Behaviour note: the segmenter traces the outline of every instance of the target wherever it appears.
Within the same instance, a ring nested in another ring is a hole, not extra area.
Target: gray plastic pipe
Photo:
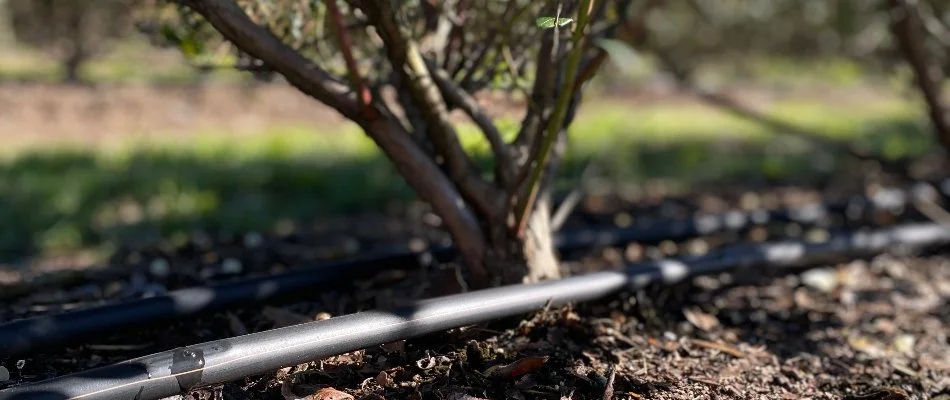
[[[281,274],[243,279],[210,286],[180,289],[162,295],[125,302],[112,303],[66,312],[43,315],[0,323],[0,358],[21,356],[83,341],[103,333],[146,324],[163,323],[251,303],[259,303],[334,284],[385,269],[410,268],[423,264],[420,260],[431,256],[441,262],[455,258],[454,247],[439,247],[420,254],[410,251],[401,251],[296,270]],[[907,190],[897,189],[882,190],[873,197],[857,196],[841,204],[817,205],[783,210],[733,211],[724,213],[698,215],[684,219],[660,219],[647,224],[624,228],[598,228],[559,233],[554,239],[555,244],[566,260],[572,258],[572,252],[598,246],[614,246],[634,242],[643,244],[671,240],[678,240],[720,232],[739,231],[770,222],[797,222],[803,224],[816,224],[828,214],[866,215],[874,210],[885,210],[897,213],[909,207],[912,200],[923,198],[934,200],[950,195],[950,179],[938,187],[919,182]]]
[[[635,290],[650,284],[672,284],[694,276],[756,266],[779,268],[845,260],[872,255],[896,246],[918,247],[950,243],[950,229],[934,224],[911,224],[887,229],[834,235],[823,243],[783,242],[729,247],[705,256],[636,264],[619,271],[605,271],[532,285],[515,285],[430,299],[391,311],[367,311],[299,325],[203,343],[154,354],[107,366],[0,391],[0,400],[45,399],[118,399],[155,400],[182,393],[194,388],[223,383],[351,351],[498,318],[518,315],[541,309],[550,301],[553,306],[596,299],[623,290]]]

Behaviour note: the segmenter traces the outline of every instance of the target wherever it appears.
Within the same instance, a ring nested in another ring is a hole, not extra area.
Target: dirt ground
[[[913,254],[890,254],[782,276],[764,270],[702,278],[677,286],[620,294],[606,299],[468,327],[370,348],[188,393],[182,399],[675,399],[851,399],[855,400],[950,399],[950,259],[947,246]],[[300,265],[384,249],[395,244],[444,243],[446,236],[431,226],[425,207],[395,215],[365,215],[361,230],[350,229],[356,219],[339,218],[314,231],[227,234],[196,232],[183,244],[119,250],[106,270],[84,273],[68,287],[32,287],[24,295],[0,300],[0,322],[250,275],[277,272]],[[134,132],[143,135],[182,134],[198,126],[238,130],[280,122],[324,123],[338,117],[286,88],[264,88],[253,94],[261,102],[245,103],[248,93],[235,89],[208,91],[201,103],[180,88],[154,90],[127,88],[92,97],[90,89],[51,90],[10,86],[0,88],[0,130],[6,139],[26,144],[48,141],[53,131],[59,140],[106,141]],[[228,310],[163,326],[146,326],[104,334],[82,345],[36,353],[22,359],[0,358],[0,365],[11,373],[0,389],[104,365],[171,348],[374,308],[386,308],[456,290],[454,269],[387,271],[371,279],[320,292],[304,300]],[[712,248],[758,236],[774,240],[803,235],[787,225],[773,232],[705,238],[688,242],[591,250],[567,265],[575,272],[599,270],[652,255],[677,256],[700,244]],[[862,177],[844,177],[856,187],[769,189],[757,197],[776,206],[800,203],[845,190],[863,190]],[[592,197],[583,202],[585,212],[602,214],[594,220],[613,222],[630,203]],[[692,207],[712,212],[743,203],[743,196],[696,194],[688,200]],[[683,213],[682,209],[660,202],[628,214],[627,218]],[[564,228],[583,227],[589,220],[576,219]],[[3,113],[17,113],[17,119],[6,119]]]
[[[101,144],[119,140],[145,140],[181,138],[209,129],[236,134],[260,132],[270,126],[313,126],[327,132],[327,127],[340,126],[347,122],[333,110],[314,101],[293,88],[282,84],[258,85],[243,85],[209,83],[203,87],[189,86],[134,84],[87,86],[67,86],[36,83],[9,83],[0,85],[0,136],[6,149],[62,143],[78,145]],[[825,88],[806,87],[782,91],[770,90],[759,87],[738,87],[727,92],[739,101],[758,108],[777,98],[798,98],[819,99],[836,105],[857,104],[897,94],[882,89],[869,87]],[[669,85],[662,82],[654,82],[635,88],[618,88],[603,90],[587,99],[580,111],[594,109],[599,102],[623,103],[633,106],[664,104],[693,105],[699,104],[694,98],[674,92]],[[521,115],[521,102],[501,94],[482,94],[478,100],[489,115]],[[455,114],[457,120],[467,119],[460,113]]]
[[[181,397],[189,399],[825,399],[947,399],[950,394],[950,263],[945,246],[922,253],[892,254],[787,275],[761,270],[701,278],[670,288],[657,287],[586,303],[444,332],[349,353],[194,392]],[[333,230],[258,237],[197,234],[181,247],[160,246],[118,254],[114,264],[133,267],[87,277],[83,285],[35,290],[30,295],[9,301],[0,313],[0,321],[57,311],[61,309],[229,279],[237,275],[272,272],[295,265],[386,247],[396,237],[414,237],[421,242],[440,242],[445,235],[424,225],[424,213],[388,221],[381,230],[352,231],[346,240]],[[158,327],[145,326],[104,335],[82,345],[35,354],[21,360],[0,358],[13,377],[1,387],[57,376],[180,346],[370,309],[387,308],[457,290],[453,268],[383,272],[371,279],[320,292],[303,300],[230,310]],[[576,273],[607,268],[665,251],[663,243],[657,246],[595,249],[566,266]],[[813,191],[784,189],[770,192],[784,205],[819,196]],[[607,220],[624,203],[589,199],[587,210]],[[734,196],[716,200],[707,195],[692,198],[693,205],[709,211],[734,203]],[[756,234],[702,238],[712,249]],[[639,210],[646,215],[677,214],[676,207],[660,204]],[[241,271],[223,271],[226,257],[240,261]],[[771,229],[770,240],[797,235]],[[679,243],[670,256],[689,251],[690,243]]]

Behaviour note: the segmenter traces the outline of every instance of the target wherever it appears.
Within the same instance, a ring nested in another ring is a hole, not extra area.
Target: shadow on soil
[[[414,198],[411,191],[384,158],[346,159],[315,156],[306,158],[260,157],[236,161],[223,154],[210,157],[187,153],[145,151],[125,155],[120,160],[82,152],[39,152],[23,155],[0,162],[0,252],[0,263],[16,263],[33,256],[85,248],[109,249],[183,236],[193,229],[237,231],[251,230],[270,231],[282,223],[314,224],[322,215],[387,210]],[[570,154],[561,172],[560,190],[572,186],[587,160],[594,157],[609,183],[639,182],[658,177],[686,184],[711,180],[720,181],[760,182],[826,175],[843,165],[848,157],[823,151],[815,152],[814,147],[783,139],[769,141],[673,140],[662,144],[644,143],[624,138],[612,143],[608,152],[580,151]],[[878,125],[861,141],[890,157],[925,154],[933,146],[925,125],[916,120],[898,120]],[[488,160],[478,160],[483,167],[489,168]]]

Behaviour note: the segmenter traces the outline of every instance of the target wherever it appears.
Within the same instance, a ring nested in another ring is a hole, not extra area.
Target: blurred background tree
[[[107,0],[85,1],[61,0],[7,0],[7,7],[14,35],[19,43],[40,49],[59,61],[62,69],[62,79],[70,84],[81,81],[81,69],[86,62],[107,52],[117,40],[128,36],[132,31],[132,12],[136,2],[128,0]]]
[[[9,8],[7,4],[8,0],[0,0],[0,48],[11,48],[15,43],[15,39],[13,30],[11,26],[11,22],[9,14]]]

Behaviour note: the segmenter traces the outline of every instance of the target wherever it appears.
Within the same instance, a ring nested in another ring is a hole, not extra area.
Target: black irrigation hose
[[[382,270],[404,268],[408,265],[419,265],[418,254],[404,252],[331,263],[270,276],[257,277],[203,287],[194,287],[171,291],[163,295],[102,305],[79,310],[11,321],[0,325],[0,357],[20,356],[41,349],[79,342],[94,335],[101,335],[111,330],[144,324],[167,322],[207,312],[273,300],[282,296],[291,296],[304,290],[365,277]],[[448,250],[435,251],[433,257],[445,261],[450,255]]]
[[[194,388],[223,383],[326,357],[377,345],[504,317],[519,315],[540,309],[550,302],[554,306],[597,299],[622,290],[636,290],[651,284],[672,284],[694,276],[757,266],[784,268],[870,256],[896,246],[919,247],[950,243],[950,229],[936,224],[911,224],[892,228],[835,235],[824,243],[786,242],[728,247],[708,255],[676,260],[664,260],[633,265],[622,271],[605,271],[532,285],[515,285],[430,299],[390,311],[369,311],[170,350],[111,365],[0,391],[0,400],[45,399],[122,399],[153,400],[175,395]]]
[[[950,201],[950,178],[941,184],[939,189],[928,183],[919,182],[906,189],[885,189],[870,197],[861,195],[851,196],[848,200],[827,204],[815,204],[789,209],[742,211],[737,210],[720,213],[698,214],[690,218],[680,219],[661,218],[641,220],[641,225],[625,228],[576,230],[569,235],[557,237],[555,243],[561,251],[580,250],[600,246],[613,246],[629,243],[651,244],[666,240],[678,241],[715,233],[728,232],[738,232],[770,223],[796,223],[806,225],[817,225],[830,216],[837,215],[848,225],[849,221],[856,224],[872,220],[874,212],[883,211],[897,215],[922,217],[916,212],[909,212],[913,207],[913,202],[920,199]]]
[[[90,337],[123,328],[150,323],[168,322],[209,312],[272,300],[280,296],[290,296],[303,291],[368,275],[384,269],[404,269],[426,264],[419,259],[431,256],[440,261],[450,260],[455,254],[454,248],[442,246],[421,254],[405,251],[306,268],[277,275],[253,278],[209,286],[175,290],[159,296],[98,306],[74,311],[22,319],[0,324],[0,357],[12,357],[27,354],[38,349],[47,349],[80,342]],[[794,222],[813,225],[829,214],[855,210],[863,216],[873,209],[897,210],[906,206],[915,191],[894,190],[884,199],[866,199],[859,195],[845,203],[834,205],[816,205],[798,209],[744,212],[740,211],[703,215],[681,220],[658,219],[640,226],[596,230],[592,229],[561,234],[555,238],[555,245],[563,254],[599,246],[615,246],[634,242],[645,244],[669,240],[681,240],[717,232],[738,231],[770,222]],[[944,185],[941,192],[950,193],[950,185]]]

